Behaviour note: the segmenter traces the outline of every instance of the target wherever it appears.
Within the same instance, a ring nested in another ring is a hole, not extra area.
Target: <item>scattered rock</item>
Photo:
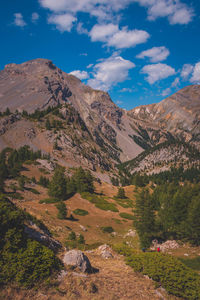
[[[189,256],[189,254],[185,253],[184,256]]]
[[[82,272],[92,273],[93,270],[89,260],[88,258],[82,251],[78,250],[70,250],[65,254],[63,259],[63,263],[69,266],[71,266],[75,268],[77,268]]]
[[[136,233],[136,231],[131,229],[129,229],[128,232],[124,237],[124,238],[129,237],[135,237]]]
[[[102,257],[106,259],[113,258],[112,249],[106,244],[102,245],[97,249],[99,250]]]
[[[57,280],[61,281],[68,273],[67,271],[63,270],[62,270],[59,274],[57,278]]]
[[[86,232],[88,230],[82,225],[80,225],[80,227],[82,230],[82,231]]]
[[[170,249],[178,249],[180,247],[178,243],[174,240],[169,240],[161,244],[160,243],[159,244],[157,240],[153,240],[152,243],[152,247],[149,249],[154,250],[155,250],[159,247],[161,248],[159,249],[163,252],[164,252]]]
[[[53,163],[50,161],[39,159],[37,159],[37,162],[41,164],[40,165],[50,171],[54,171],[55,167],[54,163]]]

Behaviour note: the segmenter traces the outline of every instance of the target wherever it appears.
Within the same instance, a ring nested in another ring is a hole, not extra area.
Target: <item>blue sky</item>
[[[1,4],[0,19],[1,50],[0,63],[0,70],[8,63],[21,63],[36,58],[46,58],[50,59],[65,72],[74,74],[87,84],[95,88],[108,91],[113,101],[123,108],[130,109],[136,106],[158,102],[188,84],[200,84],[200,1],[172,0],[27,0],[8,0]]]

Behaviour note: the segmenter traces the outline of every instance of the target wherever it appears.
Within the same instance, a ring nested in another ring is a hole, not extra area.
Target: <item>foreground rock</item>
[[[64,255],[63,262],[66,265],[71,266],[75,268],[78,268],[81,272],[92,273],[93,271],[93,269],[88,258],[82,251],[78,250],[70,250]]]
[[[113,258],[112,249],[106,244],[102,245],[98,248],[98,252],[99,251],[101,256],[106,259]]]

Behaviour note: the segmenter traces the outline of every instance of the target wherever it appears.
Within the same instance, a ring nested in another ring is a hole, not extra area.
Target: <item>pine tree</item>
[[[67,210],[66,206],[64,202],[59,202],[56,206],[56,207],[58,210],[57,218],[58,217],[60,219],[66,219],[67,215]]]
[[[148,248],[151,244],[151,242],[154,236],[155,226],[155,217],[150,195],[148,190],[144,190],[137,196],[136,200],[136,203],[134,213],[134,217],[135,217],[134,221],[134,225],[136,229],[140,239],[141,248],[146,247]]]
[[[124,188],[120,187],[118,188],[118,192],[116,196],[116,197],[120,199],[125,199],[126,197],[125,193]]]
[[[189,241],[194,245],[199,246],[200,244],[200,205],[199,196],[195,197],[194,197],[189,207],[187,221],[188,232],[187,236]]]
[[[45,126],[47,130],[51,130],[51,125],[48,117],[46,120]]]
[[[65,175],[64,170],[63,168],[57,168],[55,171],[51,181],[50,182],[48,188],[48,192],[49,196],[57,198],[61,200],[65,200],[66,198],[67,193],[66,184],[66,179]]]

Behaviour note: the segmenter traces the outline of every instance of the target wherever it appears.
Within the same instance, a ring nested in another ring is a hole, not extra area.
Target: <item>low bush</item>
[[[82,198],[83,198],[91,202],[92,203],[94,203],[96,207],[102,210],[110,211],[114,212],[118,212],[118,210],[115,204],[113,203],[108,202],[105,198],[105,197],[100,196],[96,194],[92,194],[84,192],[85,193],[81,193]]]
[[[0,286],[12,282],[16,283],[27,288],[34,286],[51,276],[55,272],[61,269],[62,264],[58,258],[54,255],[53,251],[37,242],[28,238],[24,231],[24,224],[28,218],[30,221],[30,216],[21,210],[17,209],[15,205],[9,201],[6,197],[1,195],[0,198],[0,222],[1,226],[0,231]]]
[[[73,211],[74,214],[82,216],[85,216],[89,214],[88,211],[81,209],[77,209]]]
[[[61,200],[57,198],[45,198],[47,199],[43,199],[38,202],[41,204],[48,204],[60,202]]]
[[[187,266],[194,270],[199,271],[200,271],[200,257],[198,256],[199,257],[191,258],[180,258],[181,262],[183,263]]]
[[[186,266],[178,259],[172,256],[165,254],[153,252],[139,253],[124,245],[113,247],[117,252],[125,256],[126,256],[126,263],[134,269],[134,271],[139,272],[150,277],[159,284],[163,286],[169,293],[182,298],[190,300],[195,300],[200,299],[200,276],[195,272]]]
[[[29,188],[28,190],[33,193],[37,195],[41,194],[40,193],[40,192],[33,188]]]
[[[132,200],[128,198],[120,199],[115,196],[113,198],[117,203],[118,204],[122,207],[125,208],[133,208],[133,202]]]
[[[106,226],[108,227],[101,227],[101,230],[105,233],[110,233],[114,232],[114,229],[110,226]]]
[[[134,220],[134,216],[133,215],[128,213],[123,212],[119,214],[120,216],[120,217],[130,220]]]

